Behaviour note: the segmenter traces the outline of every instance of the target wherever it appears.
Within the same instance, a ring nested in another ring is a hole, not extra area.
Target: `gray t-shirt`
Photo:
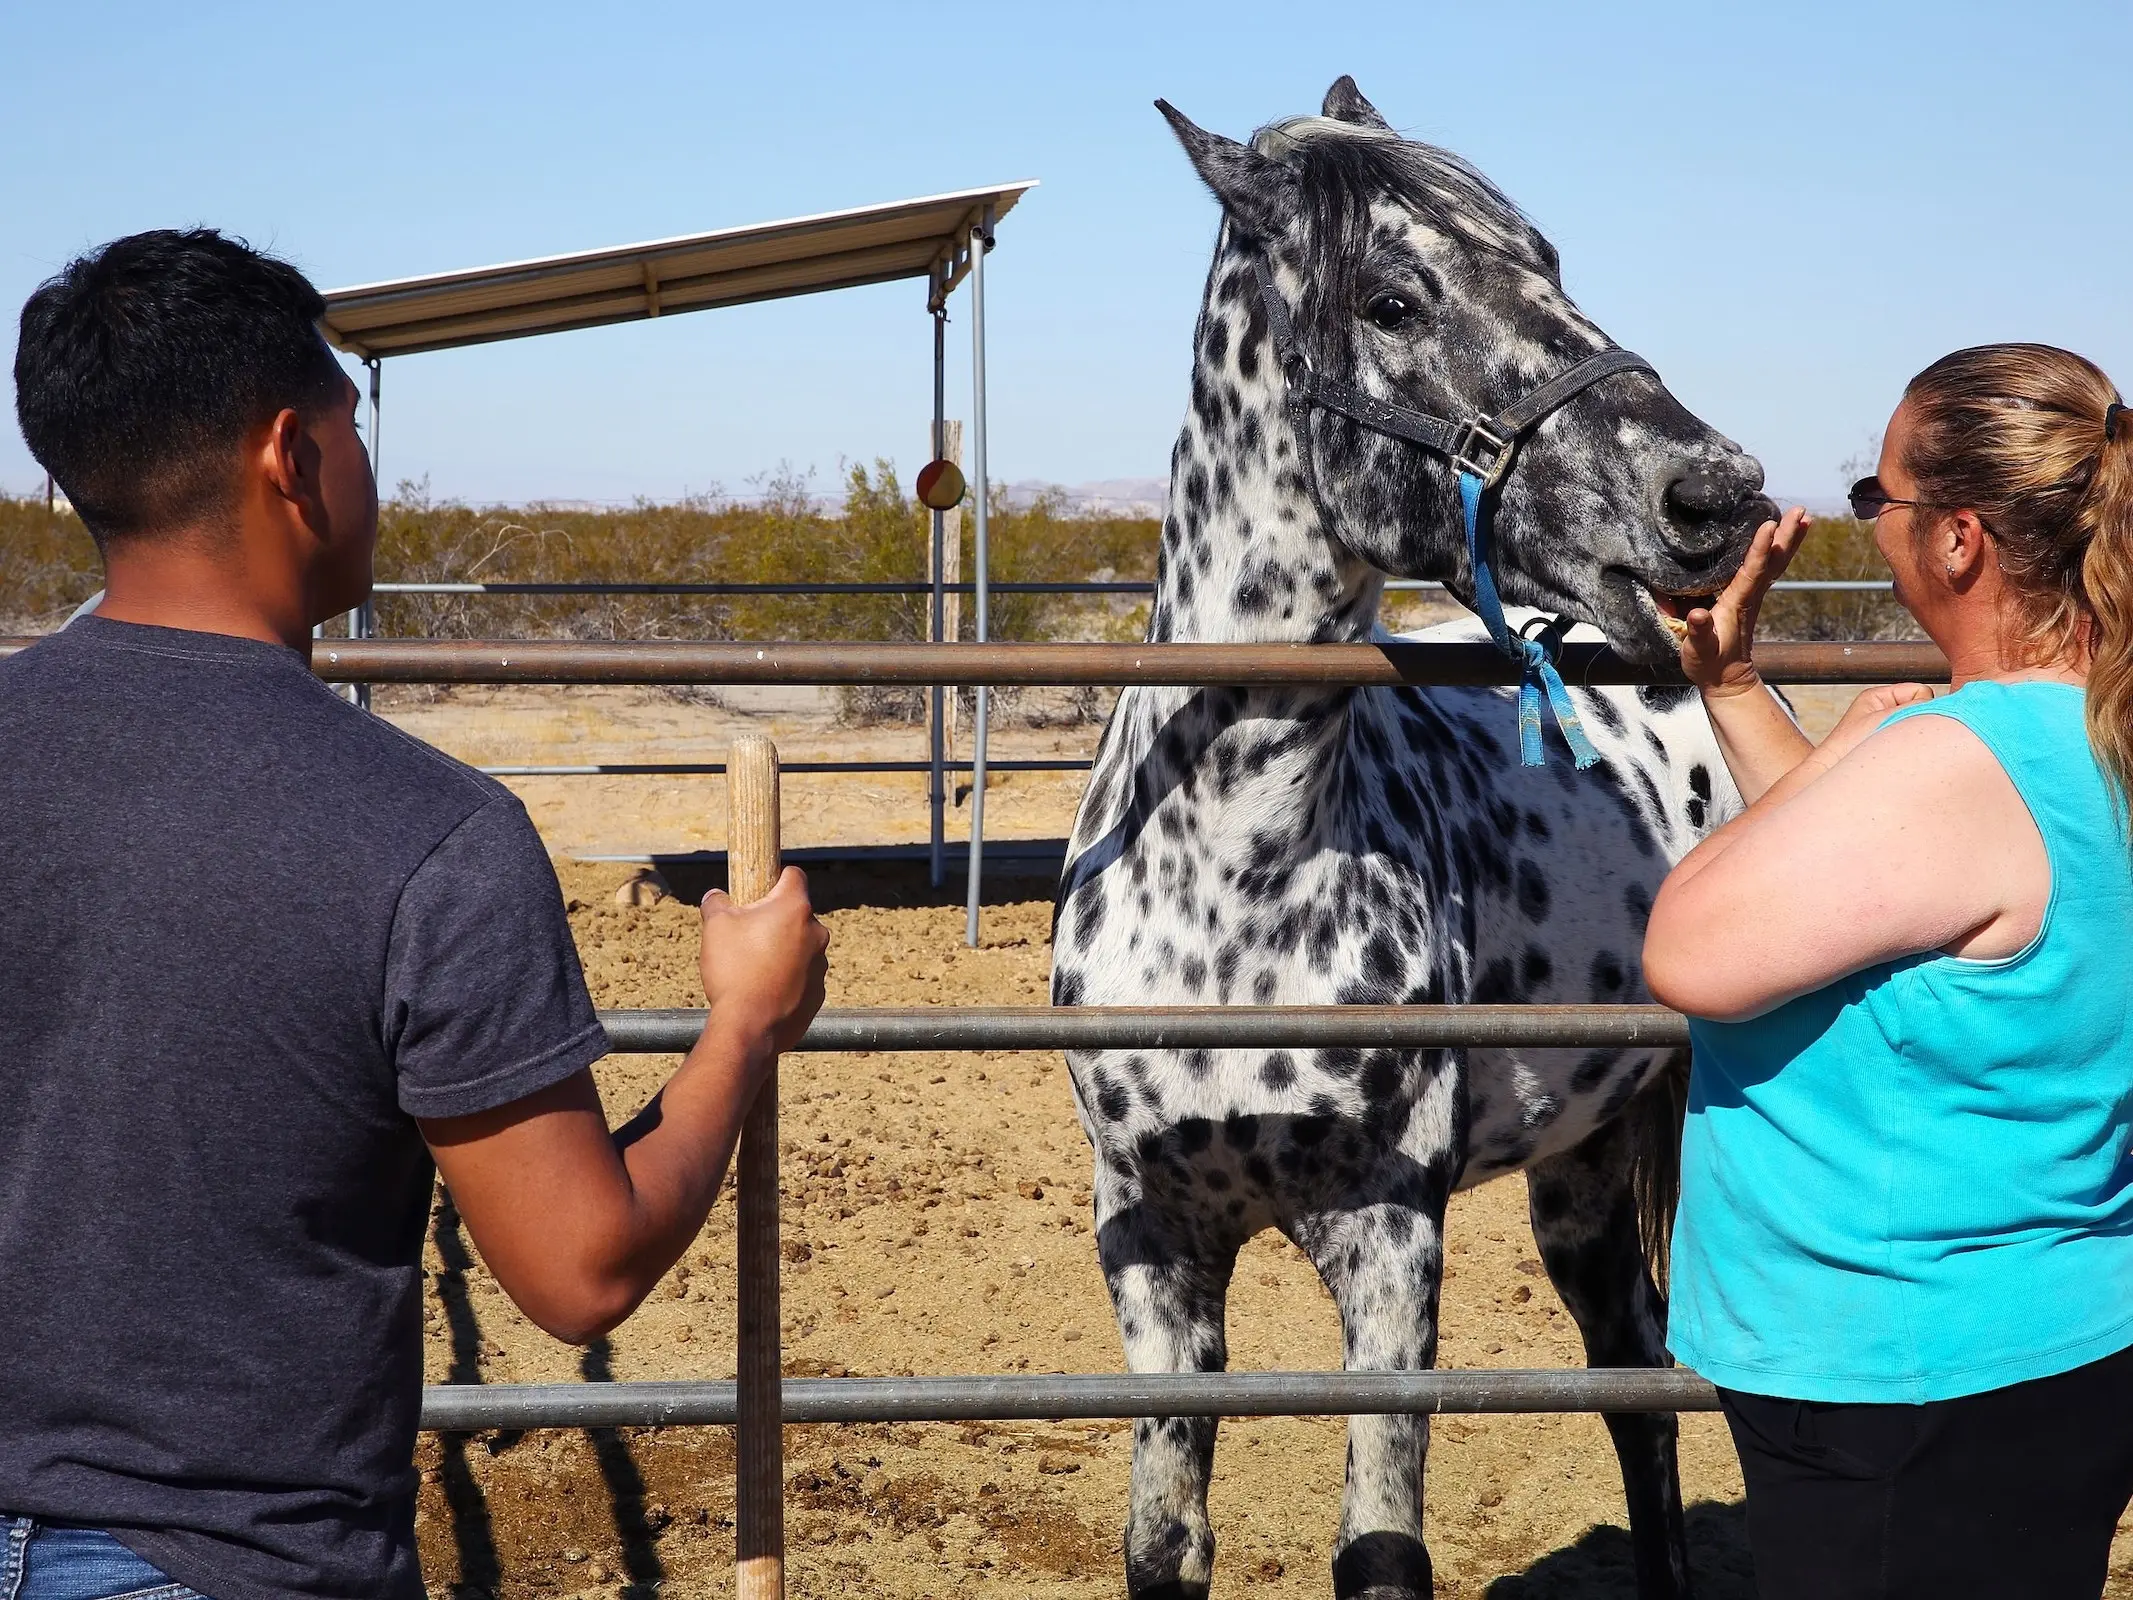
[[[142,1556],[214,1600],[419,1595],[412,1460],[422,1373],[419,1260],[434,1171],[414,1118],[462,1115],[509,1103],[577,1072],[605,1053],[547,856],[522,807],[505,789],[338,699],[285,647],[89,617],[0,664],[0,1398],[0,1512],[108,1527]]]

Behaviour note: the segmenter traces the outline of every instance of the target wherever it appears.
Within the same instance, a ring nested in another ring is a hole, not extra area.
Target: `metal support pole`
[[[972,413],[973,425],[973,483],[975,519],[975,628],[980,646],[989,640],[989,502],[984,279],[984,260],[993,243],[994,211],[988,206],[970,244],[970,279],[973,367]],[[980,684],[976,692],[967,900],[966,943],[978,945],[982,873],[983,825],[989,721],[989,686]]]
[[[375,483],[379,481],[380,461],[380,402],[382,359],[374,356],[365,360],[368,371],[368,439],[370,462]],[[348,634],[351,639],[363,639],[375,636],[374,601],[367,595],[362,603],[348,615]],[[353,703],[366,711],[371,707],[372,685],[360,682],[349,685],[349,696]]]
[[[945,730],[946,690],[938,684],[930,688],[930,883],[937,889],[945,878],[945,825],[946,815]],[[931,443],[932,459],[939,459],[945,454],[945,306],[937,304],[933,308],[933,411]],[[931,511],[931,640],[942,643],[945,618],[944,563],[944,512]],[[941,277],[937,271],[934,281],[937,287]]]
[[[736,1490],[737,1600],[784,1600],[781,1353],[777,1072],[774,1064],[744,1119],[736,1172],[738,1282]],[[776,747],[767,737],[751,734],[735,740],[729,755],[728,891],[737,904],[760,900],[772,890],[781,868],[780,790]]]

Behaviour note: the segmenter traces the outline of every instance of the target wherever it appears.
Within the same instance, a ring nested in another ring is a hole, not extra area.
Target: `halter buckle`
[[[1455,470],[1479,478],[1485,489],[1493,490],[1507,473],[1511,464],[1513,439],[1500,436],[1491,430],[1481,418],[1465,420],[1456,426],[1447,451]],[[1484,451],[1490,456],[1486,463],[1479,458]]]

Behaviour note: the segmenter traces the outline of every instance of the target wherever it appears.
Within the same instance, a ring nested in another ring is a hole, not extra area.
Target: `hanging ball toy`
[[[944,511],[953,509],[960,504],[966,493],[966,480],[956,463],[946,459],[935,459],[920,470],[916,480],[916,494],[919,501],[931,510]]]

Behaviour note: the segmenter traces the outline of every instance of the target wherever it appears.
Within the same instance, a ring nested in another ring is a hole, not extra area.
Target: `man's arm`
[[[823,1000],[828,932],[812,915],[803,875],[789,867],[769,896],[743,909],[716,892],[704,901],[700,965],[711,1016],[704,1033],[658,1096],[629,1125],[611,1134],[589,1070],[506,1105],[466,1116],[421,1119],[421,1129],[481,1255],[503,1288],[534,1322],[558,1338],[581,1343],[607,1332],[631,1312],[694,1239],[713,1203],[753,1096],[780,1051],[795,1044]]]

